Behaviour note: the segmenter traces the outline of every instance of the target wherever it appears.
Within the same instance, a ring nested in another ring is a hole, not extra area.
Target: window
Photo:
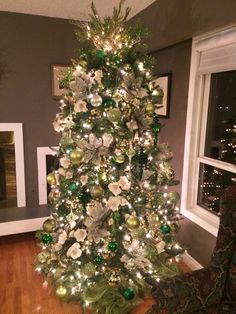
[[[3,208],[18,207],[25,206],[25,187],[24,166],[23,139],[22,124],[18,123],[0,123],[0,211],[2,207]]]
[[[229,186],[236,185],[236,27],[232,27],[225,30],[202,36],[193,39],[188,107],[185,146],[185,153],[181,207],[184,215],[216,236],[219,222],[220,201],[225,189]]]

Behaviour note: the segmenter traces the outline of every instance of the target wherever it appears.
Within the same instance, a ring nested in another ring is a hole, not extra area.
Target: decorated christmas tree
[[[78,49],[78,59],[73,61],[73,67],[65,74],[60,82],[63,93],[60,109],[53,124],[56,131],[62,133],[57,153],[59,166],[46,177],[51,187],[49,199],[52,209],[51,218],[45,221],[42,229],[37,234],[42,250],[37,257],[36,270],[54,285],[57,296],[65,301],[78,300],[81,304],[90,308],[93,313],[129,313],[136,304],[150,294],[150,287],[146,280],[151,277],[159,281],[162,277],[171,276],[178,271],[171,261],[179,259],[183,250],[176,241],[175,237],[179,228],[178,193],[172,191],[168,188],[176,183],[170,163],[172,156],[167,144],[160,144],[158,137],[160,129],[156,103],[163,94],[161,88],[153,83],[152,68],[152,58],[144,52],[143,39],[147,32],[139,27],[130,27],[126,24],[129,8],[122,13],[122,0],[119,7],[113,11],[113,17],[100,18],[94,6],[88,23],[76,23],[76,32],[82,48]]]

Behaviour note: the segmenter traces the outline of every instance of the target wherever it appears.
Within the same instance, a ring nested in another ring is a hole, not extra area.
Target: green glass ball
[[[109,242],[108,246],[108,250],[112,252],[116,251],[118,248],[118,243],[116,241],[112,241],[110,242]]]
[[[110,122],[116,123],[120,121],[121,117],[121,113],[119,109],[117,108],[113,108],[109,110],[107,114],[107,117]]]
[[[138,217],[134,216],[129,216],[126,220],[126,224],[129,230],[130,229],[138,229],[140,225],[140,221],[139,221]]]
[[[66,153],[69,154],[73,151],[74,147],[73,145],[67,145],[65,148]]]
[[[132,300],[135,296],[135,293],[133,289],[129,287],[130,288],[125,289],[122,294],[123,294],[124,298],[128,300]]]
[[[102,264],[104,260],[103,256],[101,255],[96,255],[95,260],[94,258],[94,262],[98,265]]]
[[[96,53],[96,57],[99,59],[104,59],[106,56],[106,52],[102,50],[97,50]]]
[[[55,292],[57,297],[61,298],[61,299],[65,297],[68,293],[68,291],[66,287],[62,285],[61,285],[59,286],[58,286]]]
[[[105,108],[110,107],[111,107],[115,105],[115,101],[111,98],[107,98],[109,97],[103,99],[103,103],[104,107],[107,107]]]
[[[169,234],[171,230],[170,226],[166,224],[162,224],[160,228],[161,232],[164,234]]]
[[[48,220],[44,221],[43,226],[43,230],[48,233],[51,233],[55,231],[56,227],[56,222],[55,220],[50,218],[51,219],[46,219]]]
[[[75,149],[71,151],[70,154],[70,158],[71,162],[73,165],[77,165],[81,163],[83,161],[84,153],[81,149]]]
[[[72,192],[77,190],[77,184],[74,182],[70,182],[68,185],[68,189]]]
[[[102,187],[100,185],[96,185],[92,187],[90,193],[92,198],[95,199],[99,198],[103,195],[103,191],[104,192]]]
[[[45,244],[49,244],[52,243],[53,239],[51,235],[49,234],[43,234],[41,240],[42,238],[42,242]]]

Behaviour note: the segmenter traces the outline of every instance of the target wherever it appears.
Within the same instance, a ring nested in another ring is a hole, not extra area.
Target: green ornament
[[[45,244],[49,244],[52,243],[53,239],[51,235],[46,233],[44,235],[43,233],[41,240],[42,238],[42,242]]]
[[[121,117],[121,113],[119,109],[117,108],[113,108],[109,110],[107,114],[107,117],[110,122],[116,123],[120,121]]]
[[[133,288],[129,287],[130,288],[125,289],[122,294],[123,294],[124,298],[128,300],[132,300],[135,296],[135,292],[134,292]]]
[[[55,231],[56,227],[56,222],[55,220],[50,218],[51,219],[46,219],[48,220],[44,221],[43,226],[43,230],[48,233],[51,233]]]
[[[103,60],[106,56],[106,52],[102,50],[98,50],[97,49],[96,54],[97,59]]]
[[[112,107],[115,105],[115,101],[111,98],[110,97],[106,97],[103,99],[103,103],[102,103],[105,108]]]
[[[169,234],[171,230],[170,226],[166,224],[162,224],[160,228],[161,232],[164,234]]]
[[[74,147],[74,145],[67,145],[65,148],[66,153],[69,154],[73,151]]]
[[[94,262],[98,265],[102,264],[104,260],[103,256],[101,255],[96,255],[95,260],[94,258]]]
[[[68,189],[72,192],[77,190],[77,184],[74,182],[70,182],[68,185]]]
[[[153,123],[151,125],[151,129],[153,133],[154,137],[154,143],[156,144],[158,139],[158,135],[160,131],[160,125],[158,116],[155,116],[153,120]]]
[[[110,242],[109,242],[108,246],[108,250],[112,252],[116,251],[118,247],[118,243],[116,241],[112,241]]]

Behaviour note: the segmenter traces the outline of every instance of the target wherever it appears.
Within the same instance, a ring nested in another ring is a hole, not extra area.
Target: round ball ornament
[[[147,103],[149,104],[146,104],[145,109],[146,113],[150,114],[153,113],[154,113],[155,109],[155,105],[151,103]]]
[[[83,161],[84,153],[81,149],[75,149],[71,151],[70,156],[71,163],[74,165],[78,165],[79,164]]]
[[[124,163],[125,159],[125,156],[121,154],[119,155],[117,155],[114,157],[115,161],[116,162],[120,164]]]
[[[102,50],[97,50],[96,53],[96,58],[100,60],[103,60],[106,56],[106,52]]]
[[[47,183],[50,185],[56,185],[56,179],[55,174],[56,173],[52,172],[48,174],[47,177]]]
[[[77,184],[74,182],[70,182],[68,185],[68,189],[72,192],[76,191],[77,189]]]
[[[90,100],[91,105],[94,107],[99,107],[102,103],[103,101],[101,96],[97,94],[93,94],[93,95]]]
[[[48,254],[44,253],[46,252],[42,252],[37,255],[37,260],[41,263],[46,263],[46,262],[48,258]]]
[[[68,293],[68,291],[66,287],[62,285],[61,285],[59,286],[58,286],[55,292],[57,297],[63,299]]]
[[[107,97],[103,99],[103,103],[101,104],[103,104],[105,108],[112,107],[115,105],[115,101],[111,98],[109,97]]]
[[[118,243],[116,241],[112,241],[108,243],[108,247],[107,247],[110,252],[115,252],[118,248]]]
[[[162,224],[160,228],[161,232],[164,234],[169,234],[171,230],[170,226],[166,224]]]
[[[128,300],[132,300],[135,296],[135,293],[133,288],[129,287],[130,288],[125,289],[122,294],[123,294],[124,298]]]
[[[51,235],[49,234],[43,234],[41,240],[42,238],[42,242],[45,244],[51,244],[53,241],[53,239]]]
[[[51,219],[46,219],[48,220],[44,221],[43,226],[43,230],[48,233],[51,233],[55,231],[56,227],[56,222],[55,220],[50,218]]]
[[[94,257],[94,261],[97,265],[101,265],[103,263],[104,259],[102,255],[96,255],[95,259]]]
[[[138,229],[140,225],[140,221],[139,221],[138,217],[134,216],[129,216],[126,220],[126,224],[128,228],[128,229],[135,230],[133,229]]]
[[[121,113],[119,109],[117,108],[111,108],[107,113],[107,117],[110,122],[114,123],[118,123],[120,121],[121,117]]]
[[[99,180],[101,183],[102,184],[106,185],[108,182],[108,178],[106,172],[104,171],[105,172],[100,172],[98,175]]]
[[[92,187],[90,193],[92,198],[95,199],[100,198],[103,194],[103,189],[100,185],[96,185]]]

